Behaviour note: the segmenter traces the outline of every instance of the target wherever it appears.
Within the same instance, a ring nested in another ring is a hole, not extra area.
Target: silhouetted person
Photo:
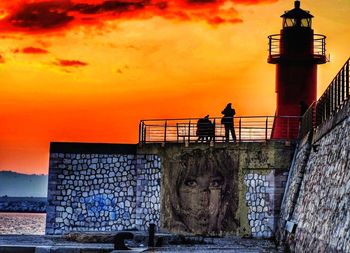
[[[202,141],[200,142],[207,141],[211,141],[214,135],[214,131],[215,131],[213,123],[209,120],[209,115],[206,115],[205,117],[198,120],[197,125],[197,129],[196,134],[198,137],[197,142]]]
[[[229,142],[229,133],[231,132],[232,137],[234,142],[236,142],[236,137],[234,129],[234,123],[233,119],[235,114],[235,110],[231,107],[231,103],[228,103],[224,110],[221,112],[224,116],[222,117],[221,122],[224,125],[225,129],[225,136],[226,142]]]

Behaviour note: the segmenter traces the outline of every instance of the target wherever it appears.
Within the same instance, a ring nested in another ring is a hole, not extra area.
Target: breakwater
[[[301,141],[296,154],[296,158],[290,171],[289,182],[283,203],[278,235],[281,241],[285,241],[292,252],[350,252],[350,214],[349,210],[350,202],[350,104],[349,100],[336,115],[335,113],[329,120],[312,132]]]
[[[46,198],[26,197],[0,197],[0,212],[18,212],[39,213],[45,213],[46,211]]]

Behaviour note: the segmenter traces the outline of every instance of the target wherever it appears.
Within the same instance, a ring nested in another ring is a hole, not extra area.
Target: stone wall
[[[273,141],[261,143],[219,144],[212,146],[206,143],[185,145],[181,144],[148,144],[138,148],[136,145],[108,144],[51,143],[50,155],[49,185],[46,234],[61,234],[73,231],[115,231],[133,229],[146,230],[150,222],[167,231],[183,234],[217,235],[226,234],[269,238],[274,236],[280,205],[286,182],[288,169],[293,156],[294,146],[284,142]]]
[[[285,201],[284,208],[285,218],[289,218],[290,221],[296,224],[296,230],[289,229],[287,236],[287,244],[293,252],[350,252],[350,169],[350,108],[348,103],[342,110],[341,115],[346,116],[341,118],[336,115],[317,130],[315,134],[312,143],[310,141],[309,156],[304,170],[299,192],[297,198],[293,199],[293,194],[289,194]],[[302,167],[305,162],[302,158],[307,152],[305,147],[299,150],[298,158],[295,164],[293,180],[298,184],[297,179]],[[291,184],[289,192],[293,192],[295,187]]]
[[[244,177],[244,181],[247,188],[246,196],[246,200],[248,208],[248,220],[251,230],[251,235],[256,238],[268,238],[273,237],[275,233],[280,210],[279,208],[281,203],[287,179],[288,172],[286,171],[270,170],[272,171],[247,171]]]
[[[299,195],[305,172],[305,170],[309,157],[311,149],[310,138],[311,136],[308,135],[300,142],[298,146],[290,168],[288,177],[289,177],[288,183],[286,187],[285,193],[281,207],[280,217],[278,223],[278,228],[277,239],[282,241],[286,239],[287,232],[286,227],[288,221],[292,225],[297,222],[292,219],[294,211],[296,206],[296,202]]]
[[[155,223],[159,226],[160,204],[160,162],[159,157],[152,155],[136,155],[136,147],[129,145],[80,144],[51,143],[50,159],[47,215],[46,234],[60,234],[72,231],[113,231],[131,229],[146,230],[150,222]]]
[[[167,144],[164,148],[160,145],[145,145],[141,151],[145,153],[158,154],[162,159],[161,216],[161,227],[167,231],[183,234],[200,234],[204,235],[227,234],[246,236],[252,236],[256,238],[269,238],[274,236],[279,215],[281,202],[287,179],[288,171],[293,155],[294,147],[283,142],[263,143],[217,144],[213,147],[208,144],[191,144],[187,147],[179,144]]]
[[[153,223],[157,224],[158,229],[160,226],[160,197],[161,175],[161,164],[160,157],[155,155],[138,155],[137,162],[137,175],[136,180],[137,184],[136,191],[136,227],[140,230],[147,230],[149,226],[149,223]]]

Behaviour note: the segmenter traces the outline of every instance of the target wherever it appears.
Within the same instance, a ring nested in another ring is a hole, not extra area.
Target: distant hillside
[[[47,191],[48,175],[32,175],[22,174],[10,171],[0,171],[0,196],[4,196],[6,195],[12,197],[47,197]]]

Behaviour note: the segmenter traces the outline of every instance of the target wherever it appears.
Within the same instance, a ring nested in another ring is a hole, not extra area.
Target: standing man
[[[229,141],[229,135],[230,131],[233,139],[233,142],[236,142],[236,137],[234,129],[234,123],[233,119],[235,114],[235,110],[230,106],[233,104],[229,103],[228,103],[224,110],[221,112],[224,116],[222,117],[221,122],[224,125],[225,129],[225,137],[227,144]]]

